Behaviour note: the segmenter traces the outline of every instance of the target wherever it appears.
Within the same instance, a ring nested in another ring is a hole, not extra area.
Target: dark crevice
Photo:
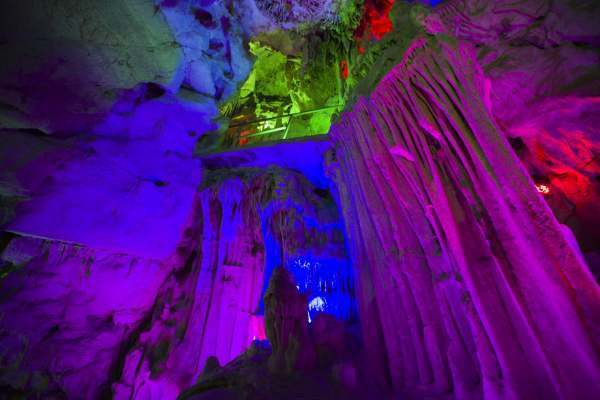
[[[121,344],[119,350],[110,367],[107,381],[100,386],[98,398],[104,400],[109,400],[113,399],[112,384],[121,378],[127,356],[131,351],[139,342],[140,335],[150,329],[156,304],[156,302],[147,312],[139,324]]]

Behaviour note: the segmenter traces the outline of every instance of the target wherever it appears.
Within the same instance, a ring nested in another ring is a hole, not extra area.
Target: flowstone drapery
[[[361,98],[330,132],[335,148],[328,157],[329,172],[337,184],[358,281],[357,293],[365,341],[375,377],[386,380],[398,391],[417,395],[453,391],[458,398],[588,398],[600,395],[600,365],[598,359],[600,308],[600,293],[578,250],[570,242],[518,160],[490,113],[486,81],[469,46],[445,41],[431,42],[416,40],[401,62],[382,80],[369,99]]]

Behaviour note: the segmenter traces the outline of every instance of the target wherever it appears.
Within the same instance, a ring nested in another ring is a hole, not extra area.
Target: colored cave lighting
[[[324,310],[326,306],[326,300],[320,297],[317,297],[310,301],[308,305],[309,310],[321,311],[325,311]]]
[[[535,184],[535,186],[538,192],[543,194],[546,195],[550,193],[550,187],[544,184]]]
[[[308,299],[307,311],[309,324],[319,312],[333,315],[341,319],[347,320],[351,319],[354,312],[353,286],[350,271],[347,265],[339,260],[321,259],[316,260],[309,256],[300,256],[289,263],[288,268],[294,277],[299,291],[307,295]]]
[[[360,41],[365,35],[370,39],[371,37],[377,40],[379,40],[393,28],[389,15],[394,4],[395,0],[366,0],[362,18],[354,34],[355,40]]]
[[[311,312],[323,312],[326,310],[327,306],[327,302],[324,298],[317,296],[309,302],[308,307],[307,314],[308,322],[312,323]]]
[[[348,79],[349,73],[348,63],[347,60],[342,60],[340,63],[340,71],[342,79],[344,80]]]

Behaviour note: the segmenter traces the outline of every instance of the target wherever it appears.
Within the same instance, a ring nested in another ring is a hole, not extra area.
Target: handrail
[[[243,136],[244,140],[245,139],[252,137],[264,135],[280,131],[285,130],[283,129],[287,130],[287,127],[277,127],[279,128],[275,128],[263,131],[257,132],[247,135]]]
[[[328,109],[337,108],[341,106],[340,104],[332,106],[328,106],[316,109],[295,113],[277,115],[277,116],[260,119],[250,121],[242,122],[243,123],[229,125],[230,128],[238,127],[247,125],[255,123],[267,121],[280,118],[291,117],[306,115],[318,112],[324,110]]]

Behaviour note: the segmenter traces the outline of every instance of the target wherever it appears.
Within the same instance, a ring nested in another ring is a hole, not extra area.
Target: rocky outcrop
[[[356,322],[357,318],[352,267],[346,251],[343,225],[333,197],[327,189],[316,187],[300,173],[275,167],[213,170],[207,173],[205,184],[209,186],[215,185],[223,190],[230,185],[234,193],[239,193],[240,199],[249,198],[261,221],[259,226],[265,250],[265,273],[263,288],[263,294],[273,270],[282,265],[291,272],[301,293],[307,293],[309,305],[309,318],[321,312],[331,313],[342,320]],[[262,301],[259,307],[261,314],[265,309]]]
[[[221,100],[232,94],[249,73],[251,65],[242,41],[254,27],[245,14],[248,6],[241,3],[232,8],[221,2],[143,1],[121,0],[109,3],[70,0],[57,3],[38,4],[34,1],[24,1],[3,10],[0,36],[4,62],[0,67],[0,128],[35,129],[48,134],[69,135],[92,131],[107,115],[124,90],[130,89],[147,82],[162,86],[184,98],[196,100],[207,99]]]
[[[251,197],[242,198],[242,187],[230,182],[227,186],[207,188],[199,194],[193,223],[185,230],[185,236],[192,244],[180,248],[184,253],[186,248],[192,249],[184,266],[171,274],[162,286],[157,296],[147,324],[130,344],[122,360],[122,368],[112,382],[115,399],[174,399],[182,389],[194,382],[208,358],[213,357],[220,363],[226,363],[241,353],[260,332],[257,328],[255,313],[262,287],[264,260],[264,254],[257,215],[252,209]]]
[[[252,63],[247,53],[244,42],[254,27],[254,18],[248,12],[247,0],[226,2],[218,1],[198,1],[194,2],[175,0],[156,1],[156,8],[165,18],[182,52],[182,61],[179,67],[176,88],[181,86],[180,95],[192,99],[207,98],[219,101],[224,100],[232,95],[246,78],[251,69]]]
[[[502,130],[495,122],[486,99],[486,80],[471,45],[423,39],[415,41],[401,62],[382,81],[369,99],[361,99],[352,111],[345,114],[330,133],[336,149],[329,157],[330,171],[339,188],[339,194],[350,243],[350,250],[358,276],[358,296],[365,343],[376,380],[385,381],[397,391],[416,396],[453,392],[457,398],[581,398],[600,391],[600,363],[598,359],[600,292],[581,255],[566,235],[512,151]]]
[[[272,273],[265,296],[265,324],[266,334],[272,349],[272,353],[268,361],[269,369],[272,373],[290,373],[300,370],[309,370],[315,367],[316,359],[313,346],[308,337],[308,324],[306,320],[307,301],[305,296],[300,294],[290,273],[282,267],[278,267]]]
[[[53,396],[57,398],[96,398],[102,390],[101,385],[112,371],[114,360],[118,358],[121,346],[136,332],[137,326],[143,324],[165,278],[176,263],[166,262],[87,248],[83,246],[4,234],[1,258],[0,303],[0,392],[17,396]]]
[[[600,17],[600,6],[594,1],[573,2],[540,0],[523,2],[517,5],[506,1],[484,2],[467,0],[463,1],[449,1],[435,9],[424,21],[430,33],[451,35],[477,45],[477,58],[483,69],[486,80],[485,97],[496,121],[502,128],[535,182],[548,188],[544,196],[558,220],[573,231],[595,276],[600,276],[600,239],[598,213],[594,211],[599,203],[600,184],[597,178],[600,171],[597,160],[600,132],[598,128],[600,81],[598,49],[600,42],[600,30],[596,22]]]
[[[271,352],[267,342],[255,341],[250,348],[230,363],[222,367],[218,367],[202,375],[197,383],[180,394],[177,400],[207,400],[211,399],[230,400],[238,399],[253,400],[302,399],[333,399],[337,398],[350,399],[385,398],[365,391],[360,388],[353,390],[342,385],[334,379],[329,370],[313,370],[300,374],[270,374],[268,367],[268,362]]]
[[[65,140],[55,136],[10,130],[1,130],[0,167],[0,185],[22,194],[14,215],[3,228],[22,234],[43,237],[155,259],[164,259],[174,252],[187,219],[191,212],[194,195],[201,178],[200,161],[191,157],[196,138],[213,125],[208,118],[217,111],[212,104],[183,103],[159,86],[144,84],[127,91],[113,107],[110,117],[99,126],[97,131]],[[20,199],[12,195],[8,200]]]
[[[214,171],[206,175],[204,186],[198,196],[196,221],[186,232],[186,237],[197,241],[195,249],[182,272],[173,273],[161,288],[152,312],[152,318],[124,358],[122,373],[112,386],[118,398],[163,399],[171,398],[197,379],[200,372],[208,366],[212,370],[231,361],[248,347],[252,341],[266,339],[264,321],[268,314],[268,300],[265,299],[265,318],[261,309],[260,298],[270,277],[267,259],[273,256],[268,237],[263,233],[272,229],[282,234],[289,252],[305,240],[308,231],[294,223],[286,224],[276,216],[292,203],[305,208],[307,216],[313,216],[310,206],[322,207],[316,197],[310,197],[310,184],[297,173],[276,169],[267,170],[242,169],[226,171]],[[306,333],[307,319],[306,297],[303,306],[296,303],[296,318]],[[295,360],[293,367],[298,367],[304,353],[296,353],[292,350],[289,355]],[[326,219],[316,214],[322,224]],[[293,291],[300,297],[294,285]],[[307,336],[296,336],[301,340]]]
[[[152,0],[134,2],[125,0],[108,3],[72,1],[38,3],[34,1],[24,1],[5,8],[2,13],[1,33],[3,60],[0,70],[0,102],[2,103],[0,125],[5,128],[35,128],[48,133],[71,134],[90,130],[104,117],[118,97],[121,90],[131,88],[140,83],[149,81],[168,86],[176,76],[182,54],[161,14],[156,14]]]
[[[251,27],[241,23],[246,7],[228,7],[224,2],[135,1],[124,0],[107,4],[85,0],[38,4],[29,0],[7,8],[1,15],[0,34],[3,62],[0,68],[0,134],[3,145],[0,151],[0,225],[11,231],[146,257],[162,259],[173,253],[187,217],[191,212],[192,199],[201,177],[200,162],[192,156],[196,141],[207,131],[218,127],[209,121],[216,115],[215,103],[230,95],[246,77],[252,65],[242,44]]]
[[[303,25],[335,23],[337,15],[346,2],[346,0],[326,0],[322,1],[308,0],[293,0],[289,1],[273,0],[255,0],[256,7],[275,24],[285,29],[293,29]]]
[[[174,256],[163,262],[90,249],[79,246],[26,238],[13,238],[2,254],[3,270],[1,310],[3,314],[1,344],[6,350],[0,375],[4,389],[15,392],[46,394],[59,391],[69,398],[95,398],[105,396],[116,398],[167,399],[176,397],[180,390],[192,382],[209,356],[216,356],[225,363],[242,352],[256,335],[263,331],[253,315],[262,289],[264,258],[256,213],[248,212],[248,206],[230,184],[219,193],[209,189],[200,194],[193,216]],[[37,382],[41,379],[47,383],[43,388]]]
[[[68,243],[8,235],[3,242],[0,311],[0,343],[6,351],[0,361],[0,385],[13,393],[48,395],[55,393],[71,398],[172,399],[195,381],[209,359],[214,365],[226,364],[244,351],[252,341],[266,339],[261,299],[271,272],[266,270],[267,258],[290,261],[310,250],[317,260],[340,260],[333,271],[313,267],[300,284],[305,291],[327,282],[328,288],[309,293],[326,301],[337,296],[348,301],[339,307],[320,305],[312,314],[329,311],[346,319],[350,318],[354,296],[344,248],[341,226],[332,199],[317,190],[298,173],[279,169],[243,169],[231,171],[213,171],[206,177],[204,187],[199,191],[174,255],[162,260],[145,258]],[[309,315],[304,295],[304,302],[295,308],[297,321],[306,333]],[[264,232],[269,232],[270,244],[265,243]],[[299,360],[304,354],[296,352],[292,357]],[[291,287],[299,297],[296,286]]]
[[[510,126],[508,133],[510,142],[559,222],[565,225],[565,229],[572,231],[597,281],[600,281],[600,216],[597,210],[600,203],[600,129],[600,102],[598,98],[568,96],[561,99],[555,99],[535,108],[535,114],[519,123]]]
[[[3,57],[0,73],[0,226],[9,230],[0,236],[0,396],[45,398],[173,399],[190,384],[180,398],[381,398],[389,388],[393,397],[518,398],[544,399],[600,397],[600,292],[583,259],[600,261],[599,179],[598,5],[594,2],[449,0],[437,8],[398,6],[387,16],[393,1],[368,1],[364,40],[396,28],[369,57],[378,58],[371,69],[395,64],[408,46],[404,59],[384,77],[369,99],[362,98],[332,129],[326,163],[333,184],[329,187],[320,164],[322,147],[289,142],[285,145],[193,158],[199,136],[215,131],[216,105],[235,91],[251,69],[243,42],[263,30],[335,24],[333,13],[347,1],[117,1],[109,3],[72,0],[39,4],[27,1],[3,9],[0,39]],[[322,65],[333,71],[353,63],[325,50]],[[311,43],[347,47],[317,33]],[[388,67],[362,81],[368,92]],[[311,89],[331,84],[307,72]],[[276,43],[297,36],[278,33],[262,36]]]

